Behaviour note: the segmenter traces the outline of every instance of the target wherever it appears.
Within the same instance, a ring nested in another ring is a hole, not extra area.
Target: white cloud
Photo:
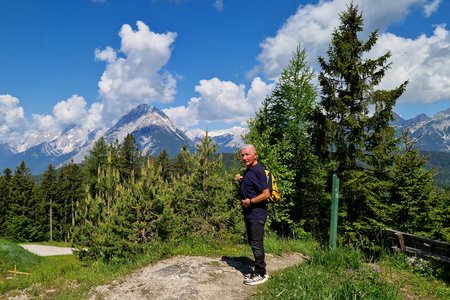
[[[438,9],[441,2],[441,0],[434,0],[430,2],[425,4],[424,7],[424,12],[427,17],[428,17],[432,14]]]
[[[51,130],[54,131],[59,132],[59,125],[54,117],[50,115],[45,115],[33,114],[32,117],[32,128],[36,131],[42,131],[42,132]]]
[[[53,114],[59,123],[64,124],[74,124],[79,123],[80,120],[85,117],[86,113],[86,102],[83,97],[76,95],[72,95],[70,98],[64,101],[61,101],[53,107]]]
[[[15,97],[8,94],[3,94],[5,95],[0,95],[0,130],[1,142],[8,141],[16,137],[22,133],[26,129],[27,125],[24,115],[24,109],[18,104],[20,103],[19,99]]]
[[[76,95],[72,95],[69,99],[58,102],[53,108],[53,115],[47,115],[33,114],[31,124],[23,133],[19,143],[24,143],[22,151],[27,148],[26,144],[34,145],[36,140],[39,142],[50,141],[60,135],[63,130],[72,125],[78,126],[82,129],[90,130],[92,129],[103,128],[102,119],[102,111],[103,107],[101,103],[93,103],[87,110],[87,103],[83,97]]]
[[[83,119],[81,124],[82,128],[88,129],[92,129],[101,128],[103,125],[103,104],[99,103],[93,103],[89,109],[87,113]]]
[[[184,130],[190,128],[191,128],[199,123],[198,108],[198,98],[192,98],[189,102],[187,107],[181,106],[165,109],[163,110],[175,124],[179,127]]]
[[[115,61],[116,59],[116,53],[112,48],[108,46],[103,50],[95,49],[95,58],[101,61],[105,61],[109,63],[111,63]]]
[[[448,32],[443,25],[437,27],[432,37],[421,36],[416,39],[400,37],[390,34],[381,34],[379,42],[376,46],[380,55],[388,50],[392,51],[392,69],[388,70],[385,81],[399,83],[409,78],[408,91],[402,96],[401,101],[418,101],[430,103],[448,97],[449,77],[449,69],[444,67],[449,58],[448,37]],[[327,57],[325,52],[328,48],[333,30],[339,26],[339,12],[345,11],[348,4],[348,0],[336,0],[332,1],[320,1],[315,5],[309,4],[298,8],[297,12],[287,20],[274,37],[266,38],[261,44],[261,52],[258,57],[259,64],[248,74],[252,75],[262,72],[269,78],[276,80],[284,67],[288,64],[294,50],[299,45],[307,50],[307,57],[311,66],[318,69],[317,56]],[[395,1],[389,0],[372,1],[368,0],[358,0],[354,2],[362,13],[364,20],[364,32],[362,36],[364,38],[375,29],[379,29],[381,33],[390,25],[401,21],[416,7],[422,7],[427,17],[439,8],[440,1],[410,0]]]
[[[447,62],[450,61],[450,32],[442,25],[435,27],[434,34],[428,37],[423,34],[416,39],[410,39],[396,36],[392,34],[383,34],[375,48],[373,54],[378,56],[390,49],[392,52],[392,57],[393,65],[384,78],[381,87],[386,88],[392,88],[398,85],[404,81],[410,80],[406,91],[400,101],[410,101],[428,103],[432,103],[441,100],[450,98],[450,70],[447,66]]]
[[[259,108],[265,97],[271,92],[273,85],[264,83],[258,76],[252,81],[251,86],[247,92],[243,84],[239,85],[230,81],[222,81],[216,77],[209,80],[201,80],[195,89],[200,95],[191,99],[187,107],[184,106],[163,110],[176,124],[184,129],[188,128],[197,124],[199,120],[210,122],[238,122],[245,123]]]
[[[324,56],[329,44],[333,30],[339,26],[339,12],[345,11],[349,2],[346,0],[337,0],[333,1],[320,1],[317,5],[309,4],[304,6],[300,6],[295,14],[291,16],[277,32],[276,36],[266,38],[260,45],[262,50],[258,57],[259,64],[253,72],[258,71],[262,72],[270,78],[275,79],[278,77],[282,70],[288,63],[293,53],[298,45],[307,50],[309,64],[313,66],[317,66],[317,56]],[[384,30],[391,24],[401,21],[409,12],[414,6],[427,4],[424,0],[405,0],[401,1],[383,0],[376,1],[364,0],[354,1],[363,15],[366,34],[376,29]]]
[[[317,54],[321,53],[329,42],[331,32],[340,23],[336,12],[345,9],[345,1],[333,1],[331,2],[321,2],[317,5],[308,4],[304,6],[300,6],[295,14],[288,18],[284,25],[278,30],[276,36],[266,38],[260,45],[262,50],[258,57],[260,64],[256,67],[270,78],[275,79],[279,76],[283,68],[288,64],[293,52],[299,44],[303,48],[307,49],[308,56],[311,65],[316,60]]]
[[[154,102],[168,103],[172,101],[176,92],[176,80],[174,75],[162,69],[168,63],[172,49],[172,45],[176,37],[176,33],[169,32],[164,34],[153,33],[148,26],[142,22],[138,20],[136,32],[129,25],[124,23],[119,33],[121,40],[121,47],[118,53],[109,47],[101,51],[97,49],[95,53],[97,59],[108,62],[99,84],[99,94],[103,101],[104,111],[111,120],[120,116],[127,112],[138,104]],[[119,54],[123,54],[123,57],[118,57]]]

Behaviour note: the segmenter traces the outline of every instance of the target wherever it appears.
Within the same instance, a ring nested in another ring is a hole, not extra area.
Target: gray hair
[[[256,155],[256,149],[253,144],[245,144],[241,147],[240,151],[241,149],[241,151],[245,149],[249,149],[253,150]]]

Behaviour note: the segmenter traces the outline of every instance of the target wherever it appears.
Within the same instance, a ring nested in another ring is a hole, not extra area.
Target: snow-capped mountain
[[[393,125],[400,128],[401,127],[419,127],[427,122],[431,119],[430,117],[423,113],[422,113],[413,118],[405,120],[400,116],[398,114],[394,114],[396,120],[391,124]]]
[[[144,104],[138,106],[125,115],[112,127],[105,133],[104,138],[107,143],[112,143],[117,139],[120,144],[123,141],[128,133],[132,133],[140,149],[144,153],[148,153],[152,155],[156,155],[165,149],[172,158],[177,155],[182,147],[185,146],[191,151],[194,145],[184,132],[177,128],[165,113],[155,107]]]
[[[440,112],[431,118],[424,114],[421,114],[414,118],[407,120],[402,119],[400,116],[396,115],[396,120],[393,124],[396,128],[397,132],[408,130],[413,138],[417,139],[417,144],[422,151],[427,151],[450,152],[450,108]]]
[[[43,172],[49,164],[59,167],[71,161],[78,163],[82,162],[89,153],[98,138],[103,137],[107,143],[122,142],[128,133],[133,134],[141,151],[152,155],[156,155],[163,150],[167,151],[170,156],[175,156],[184,145],[190,150],[194,149],[194,143],[161,111],[154,107],[144,104],[138,106],[125,115],[112,127],[108,130],[104,129],[88,130],[78,126],[67,127],[64,131],[50,141],[48,136],[33,136],[25,142],[12,145],[8,144],[0,144],[0,169],[8,168],[13,169],[23,160],[31,170],[33,174],[38,174]]]
[[[79,126],[72,126],[57,135],[47,134],[31,136],[25,141],[8,144],[0,142],[0,171],[7,167],[14,170],[23,159],[33,174],[40,174],[47,168],[50,163],[57,167],[61,166],[71,161],[78,163],[83,161],[98,138],[103,137],[107,143],[112,143],[117,139],[120,144],[128,133],[133,134],[142,152],[156,155],[164,149],[172,157],[176,155],[183,146],[193,151],[195,143],[200,142],[206,132],[200,129],[191,130],[184,132],[177,128],[167,115],[157,108],[143,104],[138,106],[125,115],[112,127],[108,129],[87,130]],[[393,124],[398,132],[409,130],[413,137],[417,138],[422,150],[450,152],[450,108],[437,114],[431,118],[423,114],[408,120],[403,119],[397,115]],[[219,152],[234,152],[243,145],[243,136],[248,132],[248,128],[238,127],[233,127],[225,130],[208,131],[208,135],[215,141]]]
[[[9,145],[14,149],[14,153],[18,153],[23,152],[32,147],[35,146],[39,145],[43,143],[50,142],[53,140],[58,138],[61,134],[61,133],[50,132],[47,132],[43,133],[32,133],[27,136],[25,140],[19,143],[20,142],[14,142]]]
[[[213,139],[217,146],[217,151],[219,152],[232,153],[243,145],[243,136],[248,133],[248,129],[246,128],[236,126],[231,128],[222,130],[217,130],[208,132],[208,136],[209,136]],[[205,136],[206,132],[200,129],[194,129],[186,132],[186,134],[194,143],[198,143]]]
[[[5,149],[0,147],[0,154],[2,158],[0,161],[0,167],[3,169],[7,167],[13,169],[20,164],[21,161],[25,161],[27,165],[34,174],[41,173],[51,164],[56,168],[71,160],[80,151],[93,143],[102,133],[100,129],[94,130],[88,130],[75,125],[67,128],[56,137],[49,141],[39,142],[48,139],[48,135],[40,138],[36,136],[26,140],[24,143],[18,144],[14,147],[9,146],[9,152]],[[81,162],[83,158],[73,162]],[[24,151],[17,151],[24,147]]]

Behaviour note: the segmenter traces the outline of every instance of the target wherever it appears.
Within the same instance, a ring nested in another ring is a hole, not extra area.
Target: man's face
[[[256,153],[254,149],[250,148],[245,148],[241,150],[241,156],[243,163],[247,166],[245,167],[250,167],[254,165],[256,162]]]

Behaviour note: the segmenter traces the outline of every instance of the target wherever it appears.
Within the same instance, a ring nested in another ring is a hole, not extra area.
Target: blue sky
[[[122,115],[140,103],[148,103],[164,110],[178,126],[184,129],[200,128],[219,129],[245,124],[247,119],[253,116],[265,96],[269,94],[282,69],[288,62],[295,47],[299,44],[306,49],[310,65],[317,71],[317,55],[325,56],[333,29],[339,25],[338,13],[344,10],[349,1],[235,0],[80,0],[75,1],[47,0],[1,0],[0,8],[0,142],[24,139],[28,136],[43,134],[54,136],[67,126],[79,125],[87,129],[109,126]],[[380,88],[392,88],[409,79],[408,91],[399,99],[395,111],[405,118],[410,118],[420,113],[434,114],[450,107],[450,34],[446,23],[450,18],[450,1],[428,0],[360,0],[355,2],[364,14],[366,33],[379,27],[381,37],[371,55],[380,55],[388,50],[392,51],[392,66]]]

